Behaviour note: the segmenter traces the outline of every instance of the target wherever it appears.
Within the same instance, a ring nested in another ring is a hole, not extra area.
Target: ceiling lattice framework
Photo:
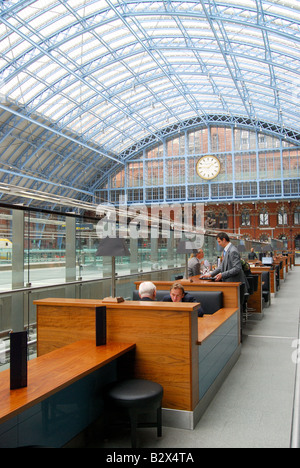
[[[299,0],[202,0],[198,1],[104,0],[1,0],[0,6],[0,183],[48,192],[53,196],[91,200],[99,182],[117,165],[121,165],[145,146],[187,128],[217,122],[265,130],[299,145],[300,123],[300,8]]]

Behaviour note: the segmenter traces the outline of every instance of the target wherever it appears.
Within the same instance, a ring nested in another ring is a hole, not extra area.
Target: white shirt
[[[226,254],[231,245],[231,243],[230,241],[224,249],[225,253],[226,251]]]

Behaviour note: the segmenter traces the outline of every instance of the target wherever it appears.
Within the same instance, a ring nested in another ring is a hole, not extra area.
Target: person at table
[[[219,245],[223,250],[222,261],[219,267],[215,270],[205,275],[201,276],[201,279],[215,278],[216,281],[233,282],[237,282],[246,283],[245,274],[244,276],[240,255],[238,250],[230,241],[230,239],[227,233],[222,232],[217,235],[217,241]]]
[[[190,294],[185,292],[184,288],[180,283],[176,283],[172,285],[169,295],[164,296],[163,301],[164,302],[175,302],[196,303],[197,301],[194,296]],[[204,313],[204,312],[201,306],[199,306],[198,312],[198,316],[202,317]]]
[[[249,254],[248,255],[248,260],[253,260],[257,259],[257,256],[254,250],[254,248],[251,248],[251,250]]]
[[[140,300],[143,301],[155,301],[156,299],[156,286],[151,282],[144,282],[140,284],[139,288],[139,292]]]
[[[188,262],[188,277],[192,277],[207,273],[210,269],[210,265],[208,261],[204,259],[204,253],[202,249],[199,249],[197,253],[191,255],[191,256]]]

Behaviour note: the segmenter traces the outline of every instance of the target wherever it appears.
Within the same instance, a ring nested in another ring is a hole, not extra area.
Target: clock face
[[[207,180],[211,180],[218,176],[220,172],[221,167],[220,162],[215,156],[203,156],[198,162],[196,167],[197,171],[197,174],[203,179]]]

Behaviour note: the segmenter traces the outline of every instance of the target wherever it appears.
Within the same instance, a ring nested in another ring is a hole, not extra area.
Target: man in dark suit
[[[244,273],[242,267],[240,255],[238,249],[231,243],[228,235],[222,232],[217,235],[217,241],[219,245],[223,248],[223,259],[220,267],[201,278],[215,278],[216,281],[233,282],[237,282],[246,283]]]
[[[170,294],[166,296],[163,298],[163,302],[184,302],[195,303],[198,301],[190,294],[185,292],[183,286],[179,283],[175,283],[172,287],[170,291]],[[198,312],[198,316],[201,317],[203,316],[204,312],[201,306],[199,306]]]
[[[254,250],[254,248],[251,248],[251,250],[249,254],[248,253],[248,258],[249,260],[253,260],[257,259],[257,256]]]
[[[193,296],[188,293],[185,292],[183,286],[179,283],[175,283],[172,287],[170,291],[170,294],[166,296],[163,298],[163,302],[197,302]]]

